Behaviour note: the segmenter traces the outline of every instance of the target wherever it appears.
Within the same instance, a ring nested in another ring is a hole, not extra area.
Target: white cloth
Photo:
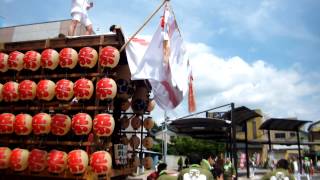
[[[86,27],[92,24],[91,20],[89,19],[88,15],[80,13],[74,12],[76,13],[73,13],[71,14],[72,18],[72,20],[74,20],[78,21],[82,24],[86,26]]]
[[[89,0],[72,0],[71,13],[71,14],[74,13],[81,13],[86,15],[87,13],[87,8],[91,7],[90,6],[89,2],[87,1]]]

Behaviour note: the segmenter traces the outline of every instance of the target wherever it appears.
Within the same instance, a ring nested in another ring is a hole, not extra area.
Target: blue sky
[[[306,0],[302,1],[294,0],[170,0],[179,25],[188,48],[194,73],[197,98],[198,110],[202,110],[230,102],[235,102],[237,106],[245,105],[251,108],[261,108],[269,117],[298,117],[299,119],[320,120],[320,69],[319,65],[320,57],[320,12],[320,0]],[[105,33],[111,24],[120,24],[127,35],[131,35],[161,2],[160,0],[94,0],[94,8],[88,12],[93,23],[96,33]],[[4,26],[8,26],[66,19],[71,18],[69,13],[71,1],[67,0],[1,0],[0,15],[5,18]],[[186,101],[174,111],[168,114],[172,119],[187,114]],[[152,35],[155,30],[161,13],[157,15],[141,34]],[[160,118],[161,110],[155,110],[155,116]]]

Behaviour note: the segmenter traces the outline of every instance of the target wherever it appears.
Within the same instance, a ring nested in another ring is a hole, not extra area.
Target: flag
[[[193,78],[191,66],[190,66],[188,62],[189,67],[190,71],[189,76],[188,89],[189,87],[188,91],[189,89],[188,94],[188,111],[191,112],[195,112],[196,110],[196,105],[195,98],[194,94],[195,96],[193,85]]]
[[[152,87],[152,91],[154,95],[154,98],[158,106],[165,110],[171,110],[178,106],[182,101],[184,96],[188,90],[188,71],[186,49],[184,45],[183,40],[177,27],[176,22],[172,14],[168,5],[166,5],[164,13],[160,23],[147,48],[142,50],[140,49],[136,51],[133,49],[134,45],[130,42],[128,47],[126,49],[128,62],[131,73],[131,80],[148,79]],[[146,50],[142,58],[140,58],[143,50]],[[140,55],[131,55],[136,53]]]

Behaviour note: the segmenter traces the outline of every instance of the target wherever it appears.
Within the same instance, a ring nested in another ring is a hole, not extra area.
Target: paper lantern
[[[10,166],[12,170],[17,171],[24,171],[28,166],[29,151],[25,149],[15,148],[12,152],[10,158]]]
[[[120,65],[115,68],[116,76],[115,78],[117,86],[117,97],[122,99],[126,99],[130,98],[132,94],[131,76],[130,70],[128,65]]]
[[[8,59],[8,68],[13,70],[20,71],[23,69],[23,60],[24,54],[18,51],[14,51],[10,53]]]
[[[154,122],[152,118],[150,117],[146,117],[148,118],[144,119],[143,125],[145,129],[149,130],[153,128],[154,126]]]
[[[86,100],[90,99],[93,94],[94,88],[92,81],[84,78],[81,78],[75,82],[73,90],[74,90],[74,94],[77,99],[86,99]]]
[[[57,82],[56,85],[55,91],[57,99],[60,100],[68,101],[73,97],[74,93],[73,89],[74,87],[74,83],[71,81],[66,79],[62,79]]]
[[[67,154],[65,152],[56,150],[51,150],[48,155],[47,161],[48,167],[48,171],[49,173],[53,173],[58,174],[63,172],[67,167]]]
[[[135,92],[132,98],[132,104],[131,106],[134,113],[139,114],[143,114],[147,107],[148,95],[148,91],[146,87],[137,87]]]
[[[153,138],[151,137],[146,137],[144,138],[142,143],[145,148],[150,149],[153,147]]]
[[[8,71],[8,55],[4,53],[0,52],[0,72],[4,72]]]
[[[9,167],[10,163],[11,150],[7,147],[0,147],[0,169],[5,169]]]
[[[143,161],[143,166],[144,164],[145,169],[151,169],[153,164],[153,160],[152,157],[148,157],[150,156],[146,157],[145,157]]]
[[[120,55],[119,51],[116,48],[109,46],[102,48],[100,54],[99,58],[99,62],[102,67],[106,67],[113,68],[118,64],[120,59]]]
[[[0,134],[10,134],[14,132],[15,115],[10,113],[2,113],[0,116]]]
[[[71,127],[71,120],[69,116],[62,114],[56,114],[52,116],[51,129],[52,134],[59,136],[61,136],[66,135],[69,131]]]
[[[137,149],[140,145],[140,138],[137,136],[136,135],[132,135],[132,137],[131,137],[129,142],[131,147],[134,149]]]
[[[110,78],[103,78],[97,82],[96,87],[96,94],[99,99],[102,100],[108,99],[112,99],[116,96],[117,92],[117,86],[114,80]]]
[[[98,57],[98,54],[96,50],[90,47],[83,47],[85,48],[81,48],[79,52],[79,63],[81,67],[92,68],[96,65]]]
[[[141,127],[142,122],[141,118],[137,115],[134,115],[136,116],[132,118],[131,121],[131,127],[136,130],[137,129]]]
[[[3,99],[3,97],[2,93],[3,89],[3,85],[0,83],[0,103]]]
[[[50,101],[54,98],[55,94],[55,86],[56,86],[54,82],[50,80],[41,80],[38,84],[37,86],[36,93],[37,98],[41,100]]]
[[[47,166],[47,155],[48,153],[46,151],[37,149],[34,149],[30,152],[28,162],[29,170],[32,172],[40,172],[44,170]]]
[[[48,134],[50,132],[51,126],[51,116],[49,114],[45,113],[39,113],[34,116],[33,115],[32,121],[32,125],[33,133],[37,135],[46,134]]]
[[[133,167],[136,167],[140,165],[140,161],[139,157],[135,156],[134,158],[133,156]]]
[[[127,145],[129,144],[129,140],[127,136],[125,134],[121,136],[120,140],[122,144]]]
[[[23,59],[23,63],[24,69],[28,69],[32,71],[35,71],[39,69],[41,62],[41,57],[40,53],[39,53],[35,51],[27,51],[24,56]]]
[[[98,136],[110,136],[113,132],[115,124],[115,122],[113,116],[109,114],[105,113],[101,114],[96,115],[93,121],[93,132]]]
[[[125,112],[126,111],[130,108],[131,104],[132,103],[128,100],[125,100],[121,102],[121,106],[120,109]]]
[[[23,80],[23,81],[19,83],[18,89],[20,100],[33,100],[35,98],[36,94],[36,90],[37,86],[35,82],[30,80]]]
[[[92,119],[89,114],[83,113],[79,113],[75,115],[74,115],[72,119],[72,129],[76,135],[85,135],[89,134],[92,128]]]
[[[70,174],[81,174],[85,172],[88,166],[89,160],[88,155],[85,151],[81,150],[74,150],[68,153],[68,159],[67,159],[69,171],[72,173]]]
[[[19,100],[19,96],[18,89],[19,84],[15,82],[11,81],[8,82],[3,85],[2,92],[3,100],[6,102],[15,102]]]
[[[64,48],[60,51],[59,56],[59,63],[62,68],[67,68],[72,69],[77,65],[78,59],[78,55],[76,51],[72,48]]]
[[[147,110],[145,111],[149,112],[153,111],[153,110],[155,107],[156,103],[154,99],[149,99],[147,107]]]
[[[109,173],[112,167],[112,159],[110,154],[106,151],[97,151],[92,154],[90,158],[90,165],[93,173],[94,173],[97,175],[105,175]]]
[[[41,66],[44,68],[53,70],[56,69],[56,68],[59,64],[59,54],[56,50],[52,49],[45,49],[41,54]]]
[[[14,130],[17,135],[29,135],[32,131],[32,116],[28,114],[19,114],[15,116]]]
[[[120,118],[121,128],[122,129],[124,130],[128,128],[130,123],[130,121],[128,117],[126,116],[122,116],[124,117]]]

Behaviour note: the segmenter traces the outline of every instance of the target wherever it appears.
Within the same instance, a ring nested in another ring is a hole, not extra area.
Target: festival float
[[[131,80],[130,72],[125,51],[119,51],[125,43],[123,34],[120,28],[116,28],[116,33],[100,35],[82,36],[71,38],[66,37],[40,40],[3,43],[0,49],[0,174],[4,179],[17,178],[32,179],[36,178],[45,179],[123,179],[127,176],[137,171],[137,167],[145,165],[148,170],[151,166],[153,161],[145,151],[152,149],[153,141],[150,131],[154,124],[150,114],[154,106],[154,101],[149,98],[151,90],[147,80]]]

